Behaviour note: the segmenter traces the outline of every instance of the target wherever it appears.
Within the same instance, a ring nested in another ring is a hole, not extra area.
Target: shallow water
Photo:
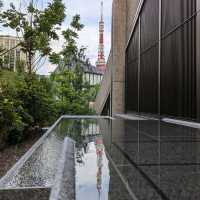
[[[83,120],[68,119],[61,121],[45,140],[43,144],[38,148],[26,162],[20,170],[7,182],[6,187],[12,188],[25,187],[51,187],[53,184],[57,167],[58,161],[62,150],[62,146],[65,136],[68,136],[72,138],[76,141],[76,199],[86,199],[90,200],[101,199],[108,199],[109,191],[110,174],[109,167],[109,162],[106,156],[105,152],[105,148],[103,142],[103,136],[100,132],[100,128],[98,122],[105,123],[107,124],[109,120],[104,119],[94,120]]]
[[[61,121],[44,142],[33,154],[30,158],[20,170],[15,177],[8,181],[7,186],[14,187],[52,186],[53,184],[58,161],[62,150],[62,146],[65,135],[73,138],[76,142],[76,200],[130,200],[135,198],[139,199],[152,199],[156,200],[167,199],[175,199],[187,200],[199,199],[200,193],[200,130],[153,120],[147,120],[141,121],[97,119],[66,119]]]
[[[9,180],[6,186],[14,188],[17,187],[26,187],[43,186],[48,187],[52,185],[54,180],[56,170],[59,158],[62,150],[62,146],[65,136],[69,136],[73,138],[76,142],[78,148],[83,145],[87,145],[84,141],[89,141],[95,137],[87,134],[98,134],[98,128],[96,120],[72,120],[62,120],[53,131],[49,135],[45,140],[43,144],[39,146],[39,147],[26,162],[23,166],[11,180]],[[94,159],[94,157],[89,159],[89,160]]]

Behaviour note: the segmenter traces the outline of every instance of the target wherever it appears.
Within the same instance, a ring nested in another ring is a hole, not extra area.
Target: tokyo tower
[[[101,16],[99,24],[99,40],[98,55],[98,59],[96,63],[96,66],[101,73],[104,74],[106,69],[106,66],[104,52],[104,27],[103,12],[103,1],[101,1]]]

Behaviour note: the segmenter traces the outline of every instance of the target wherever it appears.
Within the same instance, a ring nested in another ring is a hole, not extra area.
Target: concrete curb
[[[63,115],[62,118],[65,119],[115,119],[109,116],[107,116],[93,115]]]
[[[57,172],[55,178],[55,182],[53,187],[52,188],[50,196],[50,200],[75,200],[75,142],[71,139],[67,137],[66,137],[63,144],[63,148],[61,157],[58,165]]]

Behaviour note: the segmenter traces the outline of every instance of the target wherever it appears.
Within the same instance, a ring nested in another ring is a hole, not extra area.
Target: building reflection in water
[[[99,126],[96,120],[92,120],[88,125],[82,124],[81,134],[82,138],[82,142],[77,145],[76,150],[76,199],[79,200],[87,199],[88,200],[108,200],[110,178],[109,163],[105,153],[102,135],[101,136]]]

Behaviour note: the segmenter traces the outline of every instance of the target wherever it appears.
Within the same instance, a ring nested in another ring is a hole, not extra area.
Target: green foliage
[[[24,73],[25,71],[26,66],[26,62],[23,60],[16,60],[16,71],[19,73]]]
[[[41,78],[36,75],[31,75],[19,73],[10,72],[5,70],[1,70],[0,73],[0,146],[9,143],[13,144],[21,142],[25,138],[27,130],[31,127],[38,126],[43,126],[48,124],[55,120],[57,116],[56,113],[54,100],[52,94],[53,94],[51,81],[44,77]]]
[[[22,98],[24,103],[24,107],[28,109],[29,114],[33,117],[34,121],[34,125],[40,125],[38,126],[44,125],[49,122],[51,122],[55,119],[56,115],[55,116],[56,111],[54,107],[54,100],[52,97],[51,86],[49,82],[44,77],[40,79],[35,75],[30,75],[25,77],[26,87],[24,91],[20,94],[20,98]]]
[[[24,125],[22,121],[22,118],[18,112],[15,106],[15,102],[11,100],[7,99],[3,99],[3,101],[1,97],[0,102],[0,144],[0,149],[6,142],[13,143],[15,139],[16,143],[20,142],[22,138],[22,133],[24,129]],[[14,139],[14,132],[16,136]]]
[[[58,64],[59,65],[61,60],[64,61],[64,65],[70,65],[72,61],[77,60],[79,60],[85,58],[84,52],[85,50],[85,48],[78,49],[76,42],[76,41],[78,38],[78,32],[82,30],[84,26],[80,21],[80,15],[75,15],[72,20],[71,25],[67,30],[61,32],[63,36],[65,41],[64,40],[63,49],[58,53],[52,52],[49,57],[51,62],[54,64]]]
[[[5,72],[1,71],[0,76],[0,134],[1,132],[0,140],[1,140],[0,144],[2,144],[2,145],[6,142],[13,143],[14,136],[13,138],[14,133],[17,133],[15,138],[16,142],[19,142],[22,138],[22,133],[25,128],[27,124],[26,123],[28,118],[24,117],[26,116],[25,112],[22,107],[22,103],[20,99],[17,98],[17,94],[22,85],[22,81],[21,76],[18,80],[17,76],[10,72],[5,71]]]
[[[83,26],[80,22],[80,15],[74,16],[70,27],[66,30],[62,32],[64,39],[63,49],[58,53],[53,52],[50,46],[51,40],[59,40],[57,32],[65,18],[65,7],[62,0],[52,0],[44,10],[39,10],[31,2],[27,8],[27,13],[23,13],[17,10],[12,3],[9,9],[0,14],[0,21],[5,27],[9,27],[13,29],[19,34],[23,33],[21,42],[19,44],[28,57],[28,75],[24,71],[25,64],[21,61],[17,61],[17,72],[11,72],[2,69],[5,64],[0,58],[0,148],[7,143],[15,144],[20,142],[25,138],[28,128],[36,126],[45,126],[52,122],[58,117],[63,114],[84,115],[93,113],[89,107],[89,102],[94,100],[97,92],[98,86],[91,87],[88,83],[83,80],[84,71],[81,64],[89,62],[85,56],[85,47],[78,48],[76,42],[78,38],[78,33],[82,30]],[[62,61],[63,65],[59,73],[52,74],[51,79],[39,76],[34,73],[35,67],[43,56],[49,56],[51,62],[58,65]],[[69,70],[66,66],[71,66],[74,62],[73,70]],[[0,50],[0,56],[5,55],[4,50]],[[39,54],[39,59],[34,57]],[[4,56],[4,62],[6,60]]]
[[[9,59],[9,55],[7,54],[5,54],[3,58],[3,56],[0,56],[0,69],[8,69]],[[0,54],[5,52],[5,48],[4,50],[1,46],[0,48]]]
[[[89,91],[88,96],[89,101],[94,102],[98,93],[100,86],[98,83],[97,85],[91,86]]]
[[[80,115],[91,114],[92,112],[89,107],[89,101],[93,99],[94,91],[94,87],[90,87],[87,82],[83,82],[83,71],[79,64],[74,71],[67,69],[64,70],[58,74],[52,75],[51,79],[33,74],[32,75],[24,73],[17,73],[4,70],[0,70],[0,148],[7,143],[14,144],[21,142],[25,138],[29,128],[36,126],[45,126],[52,122],[61,115],[66,114]]]
[[[92,112],[89,107],[89,101],[93,99],[94,92],[94,88],[91,88],[88,83],[83,80],[84,71],[82,65],[89,61],[85,59],[85,47],[78,48],[76,41],[78,37],[78,32],[81,31],[84,26],[80,22],[80,15],[75,15],[72,20],[71,25],[67,30],[62,32],[65,41],[64,42],[63,49],[58,53],[52,53],[50,57],[50,61],[54,64],[59,64],[59,72],[57,72],[52,76],[56,86],[55,88],[57,110],[60,115],[65,114],[74,114],[80,115],[91,114]],[[62,67],[60,62],[62,59]]]
[[[90,114],[92,113],[89,107],[89,101],[93,99],[92,98],[93,93],[91,91],[93,88],[89,86],[89,84],[83,80],[83,70],[80,65],[77,65],[74,71],[69,69],[64,69],[57,74],[52,75],[56,86],[55,92],[58,112],[60,115],[67,114],[72,114],[83,115]]]

